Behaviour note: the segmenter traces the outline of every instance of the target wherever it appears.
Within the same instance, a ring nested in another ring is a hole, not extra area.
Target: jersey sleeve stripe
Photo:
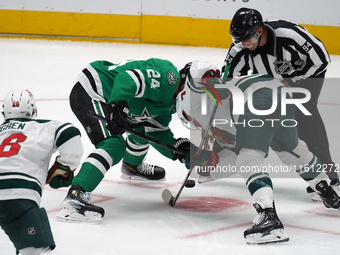
[[[134,69],[130,70],[127,70],[127,72],[134,81],[137,87],[136,94],[135,92],[135,97],[139,98],[143,96],[145,91],[145,79],[143,73],[139,70]]]
[[[60,146],[72,138],[78,135],[80,136],[81,135],[79,130],[75,127],[73,126],[69,123],[68,123],[59,127],[56,131],[56,146],[58,147]]]
[[[101,80],[98,73],[95,68],[94,68],[90,65],[88,65],[87,69],[89,72],[90,77],[91,75],[95,88],[96,86],[96,91],[100,96],[104,98],[103,88]]]
[[[84,76],[82,79],[83,81],[79,82],[83,85],[85,79],[86,80],[86,84],[88,84],[91,86],[92,90],[95,94],[97,94],[103,98],[104,98],[103,90],[101,81],[99,76],[96,70],[90,65],[88,65],[87,68],[83,69],[82,72]],[[79,77],[78,78],[80,81]],[[89,87],[88,85],[87,87]],[[87,89],[86,91],[88,91]]]
[[[99,93],[97,91],[97,89],[94,78],[93,77],[90,72],[87,68],[83,69],[82,71],[85,75],[89,81],[92,88],[95,93]]]

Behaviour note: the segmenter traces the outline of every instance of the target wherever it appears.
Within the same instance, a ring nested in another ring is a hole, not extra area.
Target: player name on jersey
[[[27,123],[17,122],[7,122],[3,123],[0,127],[0,132],[5,131],[3,130],[14,129],[20,129],[20,130],[24,129],[24,128],[26,124]]]

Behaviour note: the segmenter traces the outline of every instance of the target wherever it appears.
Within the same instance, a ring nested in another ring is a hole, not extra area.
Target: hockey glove
[[[197,147],[191,143],[189,139],[185,138],[178,138],[173,144],[172,146],[176,148],[178,150],[184,153],[182,154],[174,153],[174,159],[178,159],[181,163],[184,163],[187,169],[190,169],[190,151],[191,149],[195,150],[195,147],[197,151]]]
[[[50,185],[50,187],[56,189],[62,187],[67,187],[71,185],[74,177],[74,172],[67,166],[65,166],[61,164],[56,160],[50,169],[49,168],[47,179],[45,183]]]
[[[175,158],[177,158],[180,162],[184,163],[187,169],[189,169],[193,167],[193,165],[200,166],[216,166],[219,160],[219,158],[216,152],[212,151],[202,150],[200,154],[201,155],[195,155],[198,149],[195,145],[190,142],[189,139],[185,138],[179,138],[173,143],[173,147],[174,147],[185,154],[184,155],[180,154],[174,153]]]
[[[191,156],[190,160],[193,165],[201,167],[197,170],[197,172],[198,174],[204,176],[209,176],[211,167],[215,168],[219,161],[219,157],[217,153],[213,151],[202,150],[199,155],[197,155],[195,154]]]
[[[112,136],[122,135],[125,131],[126,127],[128,127],[128,124],[127,119],[129,111],[129,107],[126,101],[122,100],[121,100],[114,106],[111,114],[110,115],[110,120],[106,126],[106,127],[110,132]]]

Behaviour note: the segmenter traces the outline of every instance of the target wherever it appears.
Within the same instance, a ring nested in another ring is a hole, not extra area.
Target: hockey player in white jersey
[[[83,151],[79,130],[71,124],[54,120],[36,120],[37,110],[35,100],[32,94],[27,90],[10,91],[6,96],[3,105],[3,115],[5,122],[0,125],[0,225],[21,255],[27,255],[50,254],[55,245],[45,209],[40,207],[41,198],[43,193],[45,184],[49,184],[53,188],[66,187],[72,184],[73,172],[80,163]],[[54,164],[49,168],[51,157],[58,151]]]
[[[183,125],[192,130],[201,130],[202,135],[205,131],[203,127],[207,126],[209,118],[204,114],[203,116],[202,111],[201,102],[207,98],[207,92],[212,95],[216,94],[216,90],[207,84],[214,85],[214,81],[217,83],[222,82],[219,78],[219,72],[216,66],[206,61],[194,61],[187,64],[180,72],[181,76],[187,76],[176,99],[176,106],[177,114]],[[215,100],[207,100],[207,113],[212,112],[215,102],[219,102],[220,98],[223,107],[218,107],[215,116],[214,122],[209,133],[205,149],[209,149],[208,140],[215,141],[213,151],[218,152],[219,156],[219,165],[235,165],[236,155],[232,150],[235,146],[236,130],[235,126],[225,125],[215,125],[215,120],[219,120],[230,119],[229,98],[229,91],[226,95],[222,90],[218,90],[219,98],[216,97]],[[199,171],[199,183],[204,183],[219,178],[225,178],[234,174],[227,171],[214,171],[209,173],[208,168],[195,168]],[[191,136],[191,141],[198,145],[200,142],[200,137],[195,136]],[[227,148],[224,150],[221,148]]]
[[[235,164],[237,171],[245,180],[249,191],[254,201],[254,206],[258,214],[254,221],[254,225],[243,233],[248,244],[258,244],[280,242],[284,242],[289,240],[283,226],[276,213],[273,197],[273,187],[272,182],[268,174],[262,171],[263,161],[269,151],[269,147],[273,149],[284,164],[294,166],[297,173],[320,195],[326,207],[340,209],[340,200],[338,190],[330,185],[326,173],[321,171],[316,171],[321,164],[320,160],[311,153],[304,142],[298,139],[296,127],[285,127],[264,121],[266,118],[278,120],[287,119],[294,119],[294,105],[287,105],[286,115],[281,115],[281,101],[279,97],[283,84],[267,75],[254,75],[235,78],[226,83],[230,86],[235,86],[245,94],[253,92],[253,108],[264,110],[271,109],[273,100],[273,91],[277,91],[277,109],[269,115],[256,115],[251,112],[246,96],[244,103],[244,114],[235,115],[233,111],[235,107],[234,101],[238,97],[234,94],[229,94],[227,89],[220,91],[216,89],[220,81],[216,68],[206,61],[194,61],[181,70],[180,74],[186,77],[185,87],[177,96],[176,111],[182,121],[189,122],[196,126],[205,126],[210,116],[201,114],[201,96],[203,91],[211,95],[215,94],[215,98],[207,96],[206,113],[211,112],[215,102],[220,100],[218,108],[224,108],[225,115],[221,117],[230,122],[238,123],[233,125],[236,129],[235,146],[230,143],[221,143],[221,135],[216,136],[216,129],[220,129],[219,134],[223,134],[224,141],[232,141],[232,130],[227,131],[228,124],[218,121],[219,116],[215,114],[215,119],[210,131],[211,136],[217,138],[214,147],[219,156],[220,160],[218,165],[222,167]],[[262,120],[264,125],[255,127],[246,124],[253,119]],[[227,159],[222,156],[229,148],[235,153],[235,157],[230,156],[230,151]],[[242,171],[242,169],[259,169],[256,171]],[[214,79],[212,84],[207,78]]]

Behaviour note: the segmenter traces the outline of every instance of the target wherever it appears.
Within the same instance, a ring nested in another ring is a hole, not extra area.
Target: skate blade
[[[250,245],[257,245],[274,243],[278,243],[285,242],[289,241],[289,238],[287,234],[285,233],[283,229],[276,229],[271,231],[268,234],[258,233],[251,234],[246,237],[246,243]]]
[[[166,178],[153,180],[145,178],[138,176],[132,176],[124,174],[122,174],[121,177],[121,179],[130,181],[134,181],[146,183],[148,182],[150,183],[161,182],[166,180]]]
[[[203,176],[199,176],[198,181],[199,184],[202,184],[210,182],[215,180],[215,178],[213,178],[210,176],[205,176],[207,177]]]
[[[322,202],[323,200],[322,199],[317,192],[314,192],[310,194],[310,197],[313,202],[318,203]]]
[[[71,210],[66,209],[62,209],[57,215],[56,218],[58,221],[75,223],[79,223],[83,222],[93,224],[97,224],[101,222],[102,218],[101,214],[97,213],[98,212],[85,211],[84,215],[78,213],[75,209]]]

